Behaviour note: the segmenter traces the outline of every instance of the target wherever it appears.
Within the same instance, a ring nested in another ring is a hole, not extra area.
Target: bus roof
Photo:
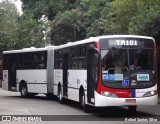
[[[46,51],[48,49],[46,48],[36,48],[33,47],[29,48],[25,48],[17,50],[14,50],[4,51],[3,54],[18,53],[29,52],[33,52],[38,51],[36,52],[41,51]]]
[[[30,52],[41,51],[47,51],[48,48],[55,49],[65,48],[68,47],[82,44],[87,43],[93,42],[97,42],[100,40],[98,39],[111,38],[121,38],[125,37],[132,38],[139,38],[150,39],[154,41],[155,42],[154,38],[146,36],[132,35],[107,35],[103,36],[91,37],[87,39],[74,42],[69,42],[69,43],[57,46],[50,46],[42,48],[35,48],[33,47],[29,48],[25,48],[18,50],[16,50],[4,51],[3,54],[16,53]]]
[[[83,43],[97,42],[100,40],[98,39],[109,38],[121,38],[125,37],[132,38],[139,38],[150,39],[154,41],[155,43],[154,38],[146,36],[132,35],[106,35],[104,36],[91,37],[89,38],[84,40],[73,42],[69,42],[69,43],[57,46],[55,49],[58,49],[72,46],[76,45],[85,44]]]

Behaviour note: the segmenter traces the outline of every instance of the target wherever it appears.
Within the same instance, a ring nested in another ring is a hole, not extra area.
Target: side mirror
[[[97,66],[97,65],[99,61],[99,50],[93,45],[95,44],[90,44],[89,47],[90,48],[87,50],[91,50],[93,53],[93,57],[94,57],[93,61],[93,65],[96,66]]]
[[[97,48],[95,48],[94,44],[90,44],[89,46],[89,50],[93,50],[98,53],[99,52]]]

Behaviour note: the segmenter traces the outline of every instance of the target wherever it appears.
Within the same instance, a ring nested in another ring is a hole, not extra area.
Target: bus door
[[[17,67],[16,63],[17,59],[16,61],[17,57],[13,56],[11,56],[10,58],[9,56],[9,60],[8,63],[9,61],[8,68],[8,89],[10,90],[14,90],[16,87],[16,65]]]
[[[96,67],[94,63],[95,59],[95,51],[93,50],[88,50],[87,53],[87,99],[88,103],[93,104],[94,104],[94,93],[95,87],[96,75],[95,77],[96,71]]]
[[[68,53],[64,53],[63,56],[63,96],[66,97],[68,96]]]

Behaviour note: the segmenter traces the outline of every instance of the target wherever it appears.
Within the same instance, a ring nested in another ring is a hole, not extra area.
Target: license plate
[[[136,99],[126,99],[125,102],[128,103],[136,103]]]

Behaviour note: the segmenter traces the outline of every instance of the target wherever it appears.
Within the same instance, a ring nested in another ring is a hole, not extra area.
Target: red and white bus
[[[157,84],[156,59],[156,47],[155,40],[151,37],[131,35],[111,35],[109,36],[105,36],[93,37],[85,40],[69,43],[62,45],[43,48],[31,48],[19,50],[5,51],[3,53],[3,81],[2,86],[4,90],[13,90],[20,91],[22,97],[26,97],[29,95],[34,95],[40,93],[48,95],[57,95],[60,103],[64,102],[64,99],[68,99],[79,102],[84,111],[87,111],[88,105],[97,107],[114,106],[128,106],[131,111],[136,111],[137,105],[156,105],[158,100]]]

